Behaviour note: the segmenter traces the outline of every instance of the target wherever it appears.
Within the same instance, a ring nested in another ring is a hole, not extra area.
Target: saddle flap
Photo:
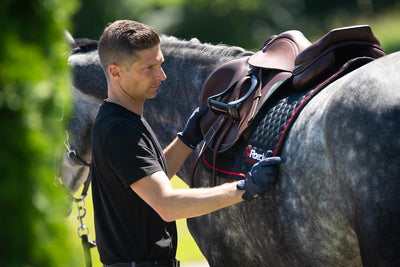
[[[303,50],[311,44],[307,38],[299,31],[295,30],[286,31],[267,41],[265,45],[256,53],[249,59],[249,64],[255,67],[270,69],[274,69],[291,72],[293,71],[295,64],[294,64],[296,56]]]
[[[216,68],[207,78],[203,85],[202,90],[200,96],[200,101],[199,106],[206,106],[208,98],[213,95],[220,93],[229,88],[237,81],[242,77],[246,76],[250,70],[248,63],[249,56],[241,58],[232,60],[221,65]]]

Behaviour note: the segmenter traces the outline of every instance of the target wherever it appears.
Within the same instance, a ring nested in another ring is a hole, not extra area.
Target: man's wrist
[[[191,144],[191,142],[183,136],[183,132],[179,132],[178,131],[177,136],[184,144],[192,149],[195,149],[197,145],[195,145]]]
[[[239,190],[244,191],[244,192],[241,197],[242,197],[243,200],[250,201],[254,199],[259,197],[259,195],[251,192],[245,188],[245,183],[246,181],[244,179],[237,182],[236,187]]]

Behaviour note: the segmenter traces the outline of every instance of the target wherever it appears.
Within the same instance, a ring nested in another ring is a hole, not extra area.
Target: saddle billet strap
[[[247,121],[247,123],[250,123],[253,119],[256,113],[257,109],[257,108],[259,105],[260,100],[262,96],[262,74],[262,68],[260,68],[258,74],[258,78],[260,82],[258,84],[257,90],[254,95],[253,98],[252,106],[251,107]],[[243,121],[242,121],[241,124],[245,122]]]
[[[204,138],[203,138],[206,143],[209,144],[214,140],[218,133],[221,128],[224,124],[227,119],[227,117],[223,116],[219,116],[217,119],[204,136]]]
[[[192,170],[192,174],[190,180],[190,187],[194,187],[194,178],[196,171],[198,165],[203,155],[209,146],[214,140],[220,130],[224,124],[227,119],[225,116],[219,116],[216,122],[212,125],[208,131],[204,136],[204,141],[205,141],[194,166]],[[213,174],[213,184],[215,184],[215,178]],[[215,167],[213,171],[215,174]]]
[[[224,139],[224,138],[230,129],[233,122],[232,120],[227,120],[225,119],[223,123],[223,124],[220,125],[219,129],[223,128],[222,129],[222,131],[219,136],[220,137],[217,141],[214,148],[213,155],[213,186],[217,185],[216,184],[216,160],[219,148],[220,147],[222,142]],[[228,126],[224,125],[226,124],[231,124]],[[226,127],[223,127],[224,126]]]

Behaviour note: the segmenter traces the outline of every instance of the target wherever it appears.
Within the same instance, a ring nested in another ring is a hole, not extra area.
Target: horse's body
[[[283,161],[276,189],[251,202],[244,202],[210,214],[188,220],[188,226],[194,238],[211,266],[395,266],[400,264],[400,118],[400,89],[396,82],[399,77],[400,53],[395,53],[371,62],[333,83],[313,98],[301,113],[291,129],[282,152]],[[159,96],[145,105],[145,115],[165,147],[182,127],[197,104],[201,86],[208,74],[220,63],[247,54],[243,49],[207,45],[194,41],[185,42],[164,37],[162,49],[166,60],[164,68],[168,77],[160,89]],[[104,84],[100,88],[89,80],[75,82],[75,87],[93,88],[94,93],[76,88],[74,113],[70,127],[71,145],[84,160],[90,162],[90,128],[99,103],[106,96]],[[82,171],[88,169],[66,159],[64,163],[64,181],[75,192],[86,177]],[[96,51],[86,53],[78,53],[70,57],[70,64],[76,70],[83,66],[81,72],[94,66],[101,71]],[[210,174],[199,168],[195,178],[196,186],[210,186],[212,181]],[[193,154],[181,169],[179,176],[188,182],[195,158]],[[217,176],[218,184],[227,181]],[[90,79],[94,74],[92,70],[86,73]]]

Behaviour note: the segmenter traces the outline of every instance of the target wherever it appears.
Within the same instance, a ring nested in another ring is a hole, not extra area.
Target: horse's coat
[[[282,154],[284,161],[280,169],[280,176],[275,190],[252,202],[241,203],[210,214],[188,220],[189,229],[211,266],[395,266],[400,264],[400,142],[400,90],[397,84],[400,66],[400,52],[383,57],[366,65],[333,83],[311,100],[299,116],[287,138]],[[197,103],[202,83],[210,72],[219,64],[233,58],[250,54],[241,48],[203,44],[196,40],[181,41],[171,37],[162,37],[162,47],[165,58],[164,68],[168,78],[160,88],[158,97],[145,104],[145,116],[165,147],[182,128]],[[106,95],[104,84],[99,85],[100,78],[98,57],[96,51],[73,54],[68,62],[84,79],[75,79],[75,106],[69,130],[72,146],[85,161],[90,161],[90,128],[99,104]],[[82,170],[88,171],[86,167],[79,166],[65,158],[63,181],[75,192],[86,177]],[[199,168],[196,177],[196,186],[208,186],[212,183],[210,174]],[[191,156],[178,174],[188,182],[195,156]],[[226,182],[221,178],[217,178],[218,183]]]

